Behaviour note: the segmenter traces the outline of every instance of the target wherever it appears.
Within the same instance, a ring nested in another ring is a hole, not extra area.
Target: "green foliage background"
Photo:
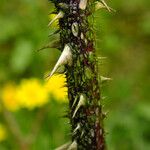
[[[111,14],[103,10],[97,11],[95,14],[96,19],[95,24],[97,44],[97,48],[99,55],[108,57],[100,66],[101,73],[105,76],[113,77],[113,81],[108,84],[103,86],[103,97],[107,97],[104,101],[106,111],[109,110],[108,118],[105,121],[105,127],[108,132],[106,135],[108,150],[150,150],[150,92],[150,69],[149,65],[150,61],[150,40],[150,10],[149,12],[150,1],[146,0],[132,0],[132,1],[116,0],[112,1],[107,1],[109,5],[116,9],[116,13]],[[52,11],[52,5],[46,0],[14,0],[10,1],[2,0],[0,2],[0,85],[1,85],[10,80],[17,82],[19,82],[22,78],[35,77],[42,79],[45,72],[53,67],[60,52],[52,48],[41,52],[36,52],[36,50],[56,38],[49,38],[46,36],[54,30],[53,28],[47,29],[48,19],[48,13]],[[68,120],[61,118],[67,109],[67,105],[52,101],[45,109],[46,111],[43,115],[43,119],[42,126],[37,136],[35,141],[29,149],[34,150],[51,150],[69,140],[69,129]],[[30,132],[31,125],[38,110],[30,112],[26,110],[21,110],[20,112],[14,114],[18,121],[24,134]],[[14,150],[18,150],[18,144],[11,135],[10,135],[8,140],[0,143],[0,150],[6,150],[10,149]],[[3,117],[0,115],[0,121],[3,122]]]

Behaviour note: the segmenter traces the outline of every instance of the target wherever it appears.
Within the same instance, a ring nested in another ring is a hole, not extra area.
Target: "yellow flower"
[[[16,98],[16,86],[12,83],[8,83],[3,87],[2,92],[2,101],[5,108],[10,111],[15,111],[19,109],[19,107],[20,107],[18,102]]]
[[[18,87],[17,92],[17,96],[16,94],[18,101],[19,101],[21,106],[29,109],[32,109],[36,107],[40,107],[47,103],[48,101],[48,93],[46,89],[44,87],[40,82],[38,79],[34,79],[34,78],[32,79],[26,79],[22,80],[20,85]]]
[[[64,87],[66,80],[65,75],[53,75],[48,81],[46,84],[46,88],[50,93],[52,96],[56,98],[56,100],[63,102],[66,102],[67,100],[67,89],[68,91],[67,87]]]
[[[5,128],[1,123],[0,126],[0,142],[4,141],[7,137],[7,133]]]

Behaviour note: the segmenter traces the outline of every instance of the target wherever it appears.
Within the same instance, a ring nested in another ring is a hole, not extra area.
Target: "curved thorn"
[[[80,97],[78,104],[75,109],[73,114],[72,118],[74,118],[77,112],[81,106],[85,105],[85,98],[83,94],[81,94]]]
[[[56,20],[64,17],[64,13],[61,11],[49,22],[48,27]]]
[[[77,142],[75,141],[74,140],[67,150],[77,150]]]
[[[48,74],[48,78],[50,78],[57,70],[60,66],[67,64],[70,66],[71,66],[72,62],[72,55],[70,46],[69,46],[66,44],[62,53],[58,60],[51,73],[50,74],[49,76]]]

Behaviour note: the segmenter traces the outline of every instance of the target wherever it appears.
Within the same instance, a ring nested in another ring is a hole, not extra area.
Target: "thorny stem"
[[[93,18],[92,13],[94,12],[96,3],[99,3],[94,0],[50,0],[55,4],[56,10],[58,14],[49,24],[50,25],[54,20],[59,19],[60,31],[59,29],[62,53],[59,59],[50,75],[51,76],[55,73],[60,66],[65,65],[65,73],[67,78],[67,82],[69,103],[69,114],[68,114],[70,121],[72,134],[72,143],[68,149],[69,150],[73,149],[84,150],[105,150],[106,148],[105,144],[104,133],[103,120],[105,116],[102,110],[100,84],[98,77],[99,75],[98,66],[96,57],[94,35],[92,22]],[[106,3],[102,0],[98,7],[101,8],[106,8],[110,10]]]

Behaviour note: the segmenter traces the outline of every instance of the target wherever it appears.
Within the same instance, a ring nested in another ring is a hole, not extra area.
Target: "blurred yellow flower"
[[[67,102],[67,87],[64,87],[65,85],[66,80],[65,75],[54,75],[44,84],[41,83],[40,80],[33,78],[29,79],[25,79],[21,81],[21,82],[17,87],[15,84],[11,83],[6,83],[2,90],[2,101],[5,108],[10,111],[15,111],[21,108],[27,108],[31,110],[35,108],[36,107],[40,107],[49,102],[49,95],[53,97],[60,102]]]
[[[58,100],[60,102],[67,102],[67,89],[68,91],[67,87],[63,87],[65,86],[66,79],[65,75],[53,75],[48,81],[45,85],[47,90],[49,91],[52,96],[56,98],[56,100]]]
[[[3,104],[6,109],[10,111],[15,111],[19,109],[19,104],[17,99],[16,98],[16,85],[12,83],[8,83],[3,87],[2,92],[2,96],[1,94],[2,98],[1,96]]]
[[[32,109],[36,107],[40,107],[47,103],[48,101],[48,92],[40,82],[38,79],[31,78],[33,79],[26,79],[22,80],[20,85],[18,87],[16,96],[21,106],[29,109]]]
[[[7,133],[5,128],[1,123],[0,126],[0,142],[4,141],[7,137]]]

